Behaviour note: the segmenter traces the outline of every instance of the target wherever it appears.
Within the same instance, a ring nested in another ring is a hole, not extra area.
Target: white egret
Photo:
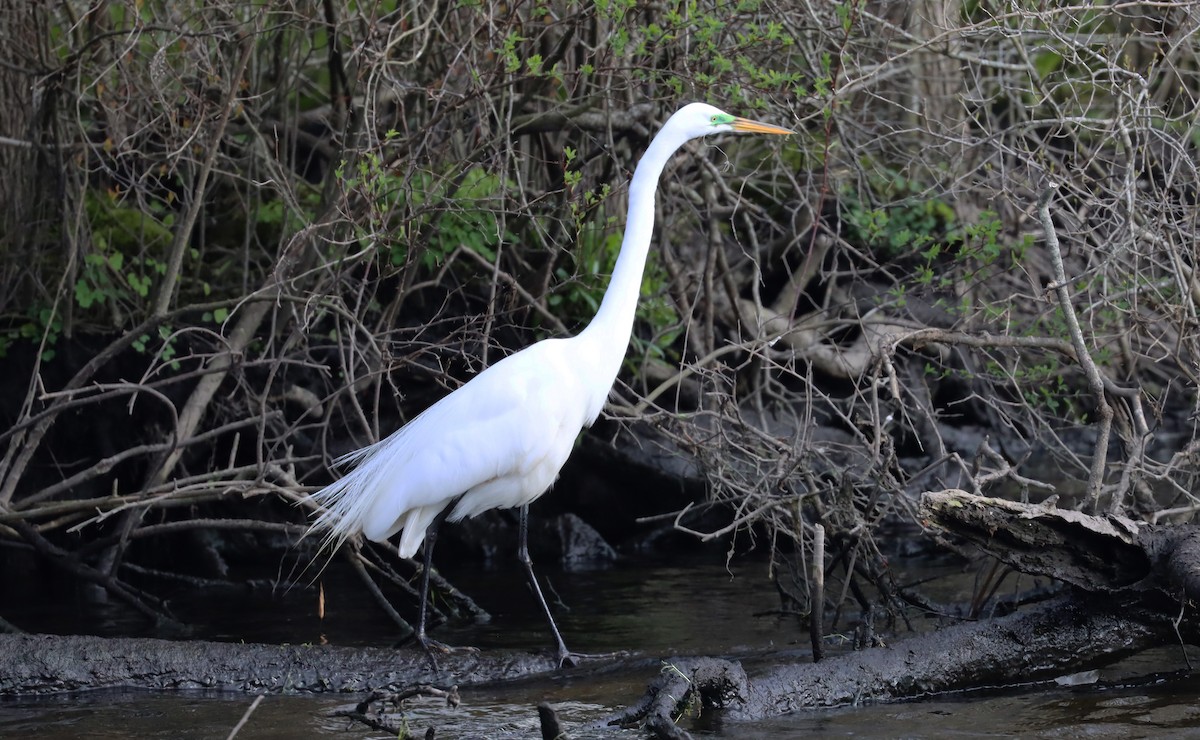
[[[457,521],[491,509],[520,507],[518,557],[550,623],[560,665],[570,656],[534,575],[527,547],[527,507],[551,486],[569,455],[580,430],[597,419],[613,386],[629,342],[654,223],[656,187],[665,164],[682,145],[693,138],[725,132],[791,134],[787,129],[736,117],[704,103],[691,103],[673,114],[653,139],[636,168],[629,186],[628,219],[620,252],[602,303],[590,324],[575,337],[545,339],[493,364],[385,439],[337,459],[336,464],[355,464],[351,473],[310,496],[322,509],[311,530],[324,533],[326,544],[339,545],[357,533],[380,543],[399,532],[398,555],[410,559],[425,542],[419,621],[415,637],[432,659],[431,648],[447,649],[425,635],[428,582],[436,530],[442,519]]]

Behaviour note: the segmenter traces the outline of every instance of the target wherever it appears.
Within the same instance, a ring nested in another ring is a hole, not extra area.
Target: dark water
[[[767,737],[798,740],[818,737],[971,738],[1037,737],[1054,738],[1200,737],[1200,707],[1194,700],[1200,689],[1200,680],[1186,679],[1133,689],[1059,689],[891,705],[823,710],[757,723],[718,723],[714,730],[691,730],[698,736],[746,739]],[[0,701],[0,738],[178,738],[182,740],[226,737],[252,703],[250,697],[193,692],[159,693],[105,691],[29,701]],[[454,711],[433,700],[410,702],[407,722],[420,738],[426,727],[435,726],[439,738],[494,737],[498,738],[537,737],[535,705],[538,701],[551,701],[574,738],[640,737],[639,733],[574,729],[604,715],[614,697],[629,687],[567,684],[511,690],[464,692],[464,704]],[[383,738],[388,736],[326,715],[350,704],[342,698],[269,696],[257,707],[237,737],[245,739],[308,738]]]
[[[894,737],[1101,737],[1200,736],[1200,679],[1178,677],[1146,682],[1144,676],[1185,668],[1181,650],[1158,650],[1098,674],[1102,686],[1034,687],[1023,691],[985,692],[899,704],[814,711],[754,724],[721,721],[721,717],[682,721],[698,735],[729,738]],[[782,615],[764,563],[726,565],[711,560],[683,566],[643,566],[579,573],[545,571],[559,600],[560,628],[573,651],[594,652],[634,649],[652,657],[680,654],[739,654],[780,647],[807,648],[807,636],[794,617]],[[253,696],[192,691],[168,693],[101,691],[38,699],[0,701],[0,738],[225,738],[250,706]],[[315,589],[261,590],[226,599],[183,589],[171,603],[174,611],[205,627],[197,637],[228,640],[387,645],[396,631],[362,595],[349,575],[332,569],[324,574],[327,618],[317,619]],[[463,705],[454,710],[431,698],[407,703],[406,724],[419,737],[432,725],[440,738],[537,736],[536,704],[550,702],[575,738],[640,736],[586,729],[588,724],[640,696],[658,668],[652,662],[643,675],[585,679],[561,677],[513,686],[462,690]],[[550,640],[519,571],[464,568],[446,574],[494,615],[491,623],[438,629],[435,636],[451,644],[470,644],[485,648],[548,649]],[[239,733],[238,738],[375,738],[388,736],[328,715],[335,709],[351,707],[358,697],[266,696]],[[51,606],[29,597],[13,621],[40,624],[46,632],[68,627],[67,615],[53,615]],[[115,620],[91,631],[117,633],[130,627]],[[969,582],[943,586],[948,592],[971,587]],[[102,614],[103,606],[79,605]]]

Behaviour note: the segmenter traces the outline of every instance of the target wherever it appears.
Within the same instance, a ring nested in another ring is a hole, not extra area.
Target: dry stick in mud
[[[820,662],[824,656],[823,644],[824,584],[825,544],[825,530],[822,524],[814,524],[814,534],[813,561],[811,579],[812,595],[810,613],[810,633],[814,663]]]

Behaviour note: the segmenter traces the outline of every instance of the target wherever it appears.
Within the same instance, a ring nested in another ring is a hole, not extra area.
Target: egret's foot
[[[592,654],[581,653],[568,651],[564,647],[556,653],[559,668],[565,668],[576,667],[583,662],[601,660],[610,660],[618,657],[623,654],[619,652]]]
[[[432,650],[444,655],[469,653],[474,654],[479,653],[481,649],[471,646],[451,646],[426,636],[419,638],[414,638],[417,643],[427,652]]]
[[[421,634],[413,635],[414,640],[424,652],[434,672],[439,672],[436,655],[466,654],[475,654],[480,652],[478,648],[470,646],[450,646]]]

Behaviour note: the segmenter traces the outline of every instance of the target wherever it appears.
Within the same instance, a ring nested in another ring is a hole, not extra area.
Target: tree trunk
[[[36,111],[35,91],[43,80],[42,64],[38,50],[38,29],[45,27],[40,18],[42,4],[25,0],[0,0],[0,87],[0,237],[6,244],[8,250],[19,248],[24,241],[33,206],[38,202],[37,182],[34,176],[36,132],[34,126]]]

